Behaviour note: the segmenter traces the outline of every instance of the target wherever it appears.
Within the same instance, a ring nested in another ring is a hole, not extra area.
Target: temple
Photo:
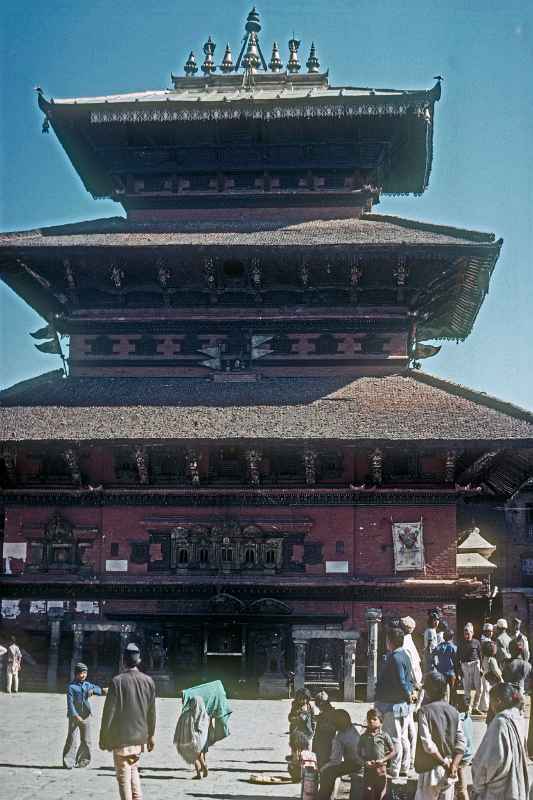
[[[101,682],[116,670],[128,640],[142,644],[161,691],[173,692],[199,676],[223,677],[235,693],[283,696],[289,671],[295,671],[295,686],[325,687],[349,700],[372,694],[381,624],[409,613],[423,630],[428,609],[438,606],[453,629],[469,617],[478,622],[502,606],[500,553],[505,549],[505,509],[516,500],[533,471],[533,416],[526,410],[422,372],[420,362],[439,351],[436,341],[463,340],[471,333],[503,244],[492,234],[376,214],[382,194],[422,195],[428,185],[433,157],[433,134],[440,83],[420,91],[336,86],[320,65],[318,47],[291,39],[285,54],[276,42],[266,50],[256,9],[248,14],[240,53],[206,40],[201,57],[187,56],[183,76],[171,76],[171,89],[108,96],[50,99],[38,89],[44,132],[53,131],[91,196],[116,201],[118,217],[0,235],[0,277],[48,322],[36,335],[44,352],[58,353],[63,335],[70,338],[65,366],[0,392],[0,469],[3,530],[2,627],[14,632],[35,661],[25,678],[54,689],[81,656]]]

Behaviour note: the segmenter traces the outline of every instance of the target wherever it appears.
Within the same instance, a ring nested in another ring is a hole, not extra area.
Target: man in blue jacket
[[[390,629],[387,634],[387,648],[388,652],[384,659],[377,681],[375,699],[375,706],[383,716],[383,731],[391,737],[396,754],[391,763],[391,776],[395,778],[408,774],[410,763],[410,746],[408,736],[408,717],[411,703],[415,700],[414,690],[415,682],[408,653],[403,649],[404,635],[403,630],[395,627]]]
[[[92,711],[89,698],[94,694],[98,695],[107,694],[107,690],[87,681],[88,668],[84,663],[80,662],[75,665],[74,671],[75,675],[74,680],[69,685],[67,691],[67,712],[69,727],[63,753],[63,766],[67,769],[88,767],[91,759],[91,727],[90,723]],[[80,742],[78,747],[78,738]]]

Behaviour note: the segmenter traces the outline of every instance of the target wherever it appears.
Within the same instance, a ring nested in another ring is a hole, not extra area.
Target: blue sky
[[[503,251],[473,333],[464,344],[445,343],[440,354],[423,365],[427,371],[531,408],[533,404],[533,372],[531,365],[533,213],[533,5],[528,2],[483,0],[447,3],[328,0],[297,2],[266,0],[256,3],[264,25],[260,40],[268,53],[273,39],[279,41],[284,61],[292,31],[302,42],[303,62],[313,39],[323,67],[329,67],[332,83],[395,88],[430,88],[437,74],[444,75],[443,96],[436,109],[435,154],[430,186],[423,197],[384,197],[377,211],[492,232],[504,238]],[[1,193],[0,229],[5,231],[122,214],[122,207],[109,201],[92,201],[53,135],[43,136],[33,87],[41,85],[47,96],[77,96],[167,87],[171,71],[180,72],[191,47],[198,53],[209,33],[217,43],[216,57],[220,59],[226,40],[237,53],[249,2],[213,0],[200,4],[178,1],[93,0],[90,4],[70,0],[20,1],[4,10],[1,55],[2,126],[0,144]],[[40,318],[4,286],[0,288],[2,387],[61,365],[57,358],[36,352],[28,332],[43,323]]]

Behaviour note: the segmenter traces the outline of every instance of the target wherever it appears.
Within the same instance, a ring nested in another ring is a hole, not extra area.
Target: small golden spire
[[[276,73],[281,71],[283,67],[282,61],[281,60],[279,48],[277,42],[273,42],[272,54],[271,59],[269,63],[269,67],[272,72]]]

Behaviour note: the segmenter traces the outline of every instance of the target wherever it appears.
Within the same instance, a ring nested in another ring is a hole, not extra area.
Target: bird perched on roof
[[[440,82],[444,80],[443,76],[439,75],[438,76],[434,76],[433,80],[438,80]]]

